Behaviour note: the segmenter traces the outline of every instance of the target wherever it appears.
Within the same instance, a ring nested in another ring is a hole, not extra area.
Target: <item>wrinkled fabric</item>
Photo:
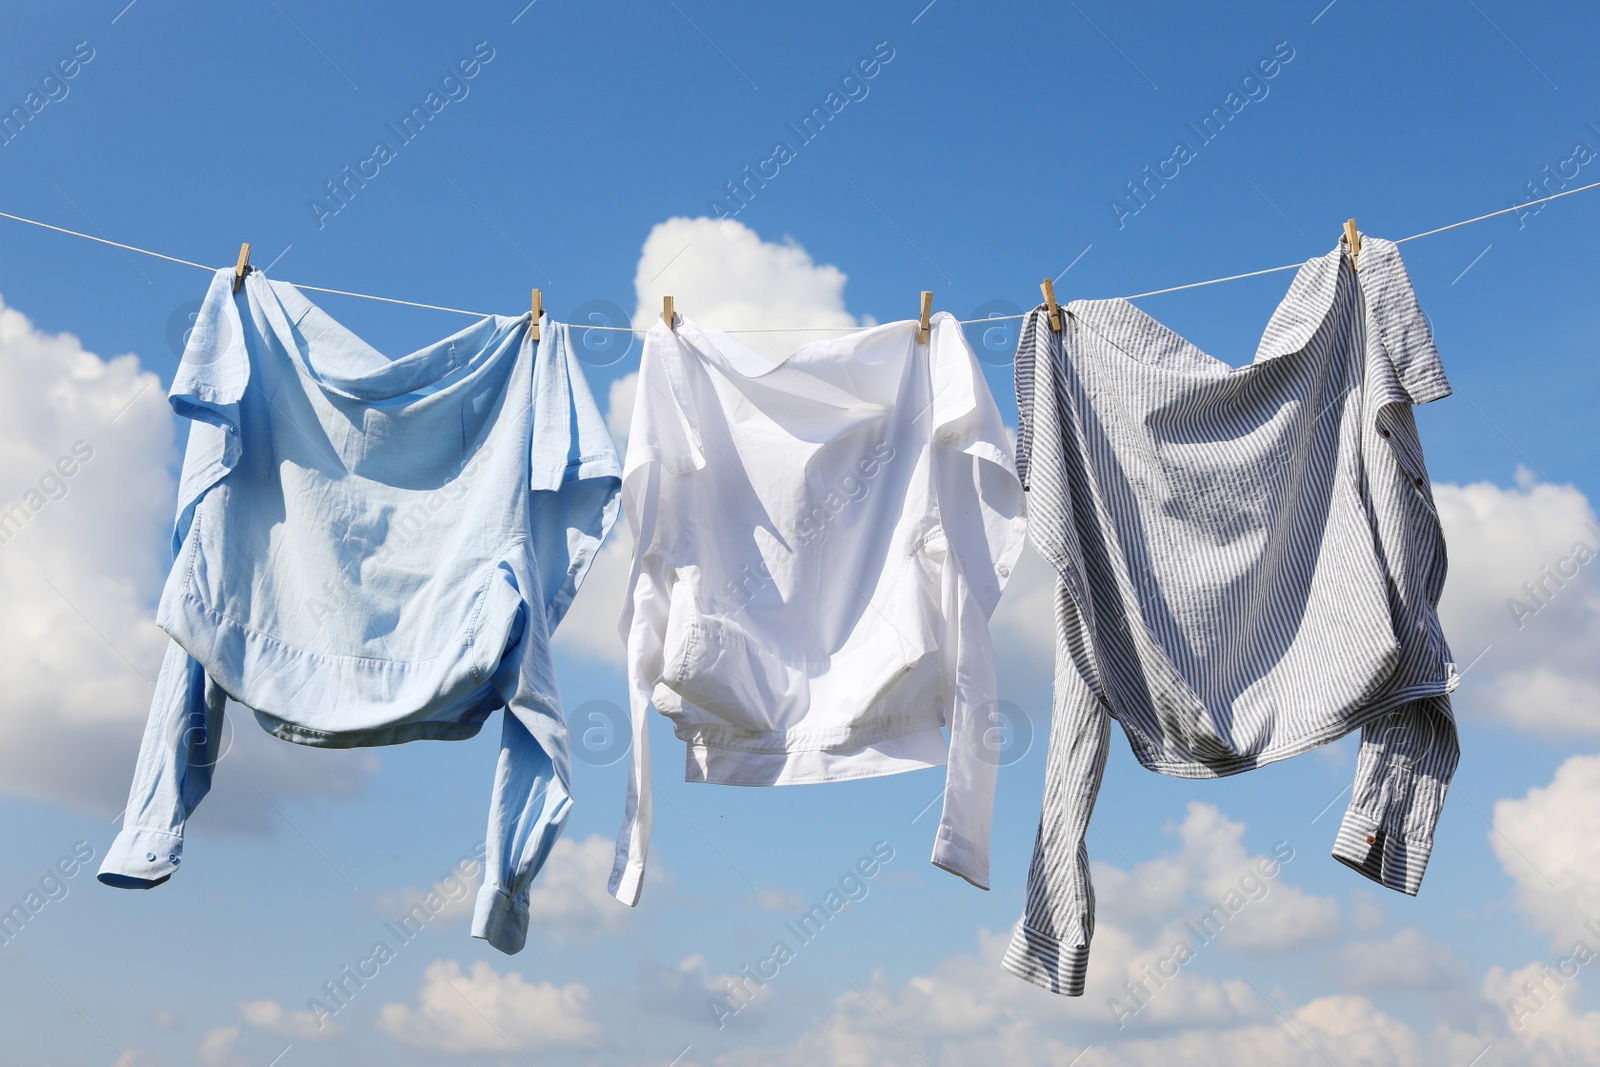
[[[433,345],[393,360],[372,349],[289,286],[250,271],[236,295],[231,269],[215,276],[168,396],[175,412],[191,421],[174,533],[174,560],[156,619],[171,638],[138,760],[124,824],[100,871],[103,883],[145,889],[169,879],[181,861],[183,824],[210,787],[228,696],[251,710],[262,727],[282,739],[311,746],[345,748],[474,736],[494,709],[506,709],[491,795],[485,877],[472,931],[506,953],[519,951],[525,939],[528,889],[567,820],[570,804],[569,742],[548,645],[617,513],[620,465],[563,324],[540,320],[540,341],[532,341],[529,318],[488,317]]]
[[[633,533],[634,557],[620,630],[627,649],[633,741],[626,807],[609,888],[622,902],[636,904],[645,867],[652,814],[647,722],[652,702],[685,743],[687,781],[756,786],[835,781],[947,765],[946,789],[932,861],[987,889],[990,822],[998,757],[993,656],[988,621],[1023,545],[1025,524],[1011,446],[992,396],[954,318],[940,313],[920,344],[916,322],[897,322],[806,345],[777,364],[726,334],[683,320],[655,325],[646,337],[625,463],[623,505]]]
[[[1027,315],[1015,365],[1020,419],[1019,467],[1029,491],[1030,539],[1057,571],[1057,669],[1043,811],[1029,875],[1025,912],[1003,962],[1007,970],[1057,993],[1081,995],[1093,929],[1094,901],[1084,837],[1103,773],[1115,717],[1142,765],[1163,774],[1200,778],[1239,773],[1361,731],[1355,786],[1332,852],[1336,858],[1390,889],[1416,894],[1458,751],[1448,695],[1459,680],[1435,610],[1446,572],[1445,548],[1411,408],[1450,394],[1439,357],[1394,243],[1364,238],[1358,273],[1339,249],[1302,266],[1248,366],[1234,368],[1207,355],[1124,300],[1075,301],[1065,307],[1059,333],[1042,307]]]

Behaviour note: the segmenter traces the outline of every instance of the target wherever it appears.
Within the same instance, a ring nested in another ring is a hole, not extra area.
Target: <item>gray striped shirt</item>
[[[1060,575],[1056,608],[1057,661],[1043,812],[1029,875],[1025,912],[1004,959],[1007,970],[1054,992],[1081,995],[1093,926],[1094,901],[1084,837],[1107,758],[1110,717],[1119,720],[1138,761],[1158,773],[1199,779],[1234,774],[1323,745],[1360,727],[1362,737],[1352,798],[1335,841],[1333,856],[1384,886],[1415,895],[1429,854],[1433,831],[1458,754],[1448,695],[1459,680],[1435,612],[1445,573],[1445,548],[1410,406],[1450,394],[1438,355],[1394,243],[1364,238],[1356,273],[1341,248],[1304,264],[1266,330],[1252,364],[1237,369],[1210,357],[1124,300],[1076,301],[1064,308],[1059,334],[1041,306],[1026,318],[1015,365],[1020,421],[1019,469],[1029,490],[1029,537]]]

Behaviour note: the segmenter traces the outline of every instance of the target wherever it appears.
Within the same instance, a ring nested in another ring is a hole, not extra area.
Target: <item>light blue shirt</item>
[[[177,414],[193,420],[179,488],[173,564],[157,619],[170,636],[121,831],[101,867],[100,880],[115,887],[150,888],[168,879],[180,863],[184,822],[210,787],[226,696],[253,710],[262,727],[284,740],[333,749],[472,737],[495,708],[507,710],[491,797],[485,881],[477,901],[472,933],[508,953],[524,946],[529,887],[564,826],[571,805],[568,739],[548,645],[617,513],[621,465],[563,324],[540,320],[540,341],[531,340],[530,317],[490,317],[424,349],[391,361],[288,286],[251,271],[238,294],[226,269],[215,276],[168,396]]]

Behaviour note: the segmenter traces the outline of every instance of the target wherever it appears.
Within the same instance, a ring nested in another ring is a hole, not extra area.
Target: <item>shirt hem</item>
[[[948,762],[948,747],[938,724],[913,729],[887,738],[876,738],[847,749],[758,751],[693,741],[686,744],[685,775],[686,782],[742,786],[763,786],[814,784],[878,777],[941,766]]]
[[[1335,741],[1392,712],[1401,705],[1428,698],[1448,695],[1455,687],[1456,680],[1453,671],[1450,677],[1442,681],[1398,690],[1376,703],[1365,706],[1358,713],[1333,723],[1323,729],[1254,755],[1241,755],[1217,762],[1202,762],[1191,760],[1151,758],[1138,737],[1123,724],[1135,757],[1145,769],[1168,776],[1195,779],[1227,777],[1299,755]]]

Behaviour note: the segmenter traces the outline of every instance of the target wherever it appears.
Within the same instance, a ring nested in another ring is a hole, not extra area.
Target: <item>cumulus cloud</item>
[[[455,960],[440,960],[428,966],[415,1007],[399,1003],[385,1003],[378,1012],[377,1027],[392,1038],[411,1046],[457,1054],[525,1054],[564,1047],[593,1046],[601,1030],[591,1014],[589,990],[579,982],[559,986],[545,982],[529,982],[516,972],[502,974],[481,960],[465,975]]]
[[[559,941],[590,938],[614,933],[634,923],[639,912],[620,906],[606,889],[614,858],[614,841],[595,833],[582,841],[565,838],[558,840],[545,867],[534,883],[529,902],[529,929],[538,929],[547,940]],[[667,868],[652,861],[651,876],[657,884],[668,879]]]
[[[1600,1012],[1582,1011],[1578,985],[1542,964],[1532,963],[1509,974],[1498,967],[1491,968],[1482,984],[1484,997],[1505,1007],[1509,1027],[1517,1036],[1523,1055],[1518,1061],[1542,1067],[1600,1063]]]
[[[644,328],[660,317],[662,295],[674,295],[678,311],[702,326],[721,330],[837,327],[846,329],[871,323],[871,318],[858,319],[845,310],[844,289],[848,276],[832,264],[816,264],[806,250],[790,237],[779,243],[763,241],[754,231],[735,220],[675,217],[653,227],[643,246],[634,281],[638,304],[633,321]],[[801,344],[832,335],[823,331],[742,335],[739,340],[774,359],[783,358]]]
[[[1053,675],[1055,660],[1055,601],[1058,575],[1028,541],[991,619],[991,631],[996,651],[998,672],[1002,680],[1015,679],[1020,674],[1047,683]],[[1048,715],[1035,722],[1036,738],[1042,738]]]
[[[612,382],[608,388],[606,423],[620,456],[625,456],[638,384],[638,372],[634,371]]]
[[[1406,1067],[1455,1062],[1422,1040],[1410,1027],[1376,1009],[1370,1000],[1356,996],[1323,997],[1256,1023],[1225,1028],[1182,1032],[1096,1048],[1083,1058],[1084,1067],[1164,1067],[1175,1062],[1200,1067],[1259,1067],[1295,1063],[1325,1062],[1339,1067],[1378,1064]],[[1475,1048],[1458,1062],[1466,1063],[1479,1049]]]
[[[1071,1017],[1081,1017],[1083,1002],[1058,1000],[1000,970],[999,963],[1007,937],[981,932],[979,954],[953,957],[898,986],[887,983],[881,974],[838,995],[828,1012],[787,1048],[742,1048],[718,1059],[729,1067],[831,1063],[849,1067],[956,1065],[1004,1063],[1011,1067],[1072,1063],[1085,1045],[1059,1032],[1057,1008]]]
[[[1600,1012],[1583,1012],[1574,982],[1552,982],[1543,965],[1533,964],[1509,974],[1496,967],[1486,977],[1478,1004],[1505,1011],[1477,1012],[1481,1020],[1471,1029],[1440,1022],[1425,1032],[1378,1008],[1367,995],[1347,994],[1315,996],[1300,1004],[1269,983],[1230,978],[1210,984],[1194,999],[1200,1010],[1163,1022],[1141,1015],[1122,1031],[1097,1024],[1094,988],[1082,999],[1059,998],[1009,976],[998,965],[1007,938],[984,932],[976,954],[951,957],[897,985],[879,975],[837,996],[829,1011],[786,1047],[743,1047],[716,1058],[729,1067],[791,1067],[820,1062],[853,1065],[972,1067],[1002,1062],[1011,1067],[1165,1067],[1177,1063],[1202,1067],[1279,1067],[1284,1064],[1325,1063],[1338,1067],[1456,1067],[1480,1061],[1485,1050],[1493,1047],[1497,1061],[1549,1067],[1585,1067],[1600,1060]],[[1401,932],[1391,947],[1418,948],[1417,938]],[[1523,1006],[1515,1023],[1510,1011]]]
[[[1600,927],[1600,848],[1596,847],[1596,812],[1600,812],[1600,754],[1570,756],[1560,765],[1549,785],[1531,788],[1523,797],[1497,800],[1489,840],[1506,873],[1514,880],[1516,904],[1539,929],[1551,935],[1553,947],[1570,948],[1570,936],[1590,922]]]
[[[1166,827],[1178,840],[1176,848],[1126,868],[1097,859],[1091,863],[1099,923],[1090,968],[1091,981],[1098,970],[1122,980],[1121,969],[1136,977],[1141,966],[1167,953],[1176,938],[1200,947],[1193,927],[1235,950],[1260,955],[1277,954],[1327,943],[1340,933],[1340,909],[1332,898],[1310,895],[1288,880],[1298,854],[1292,842],[1278,842],[1273,855],[1253,853],[1242,843],[1246,825],[1225,816],[1214,804],[1192,801],[1182,821]],[[1091,857],[1097,852],[1091,839]],[[1121,958],[1119,948],[1131,954]]]
[[[197,1054],[202,1062],[216,1066],[233,1063],[241,1031],[236,1027],[222,1027],[210,1030],[206,1033],[197,1049]]]
[[[1435,486],[1435,496],[1449,552],[1449,575],[1440,604],[1441,619],[1460,667],[1473,664],[1455,700],[1460,714],[1503,722],[1543,735],[1600,735],[1600,673],[1592,651],[1600,644],[1600,582],[1596,578],[1595,554],[1600,554],[1600,524],[1588,499],[1577,488],[1537,482],[1527,470],[1518,470],[1516,486],[1504,488],[1488,483]]]
[[[166,403],[160,380],[131,353],[106,359],[84,350],[76,336],[41,332],[20,312],[0,302],[0,604],[0,646],[7,650],[0,663],[0,790],[47,799],[107,816],[122,808],[167,637],[154,623],[154,609],[169,566],[179,423]],[[266,738],[238,708],[230,705],[230,727],[242,725],[218,771],[218,791],[197,813],[196,824],[260,834],[282,824],[249,783],[276,797],[343,794],[355,791],[377,765],[371,753],[325,756]]]
[[[632,539],[626,518],[620,517],[597,554],[580,590],[552,639],[552,650],[565,655],[621,669],[625,667],[625,645],[619,633],[618,623],[627,593],[632,561]]]
[[[950,957],[898,984],[880,974],[837,995],[829,1010],[787,1047],[743,1047],[717,1058],[731,1067],[760,1064],[974,1065],[1003,1062],[1010,1067],[1166,1067],[1173,1062],[1211,1067],[1274,1067],[1286,1063],[1325,1062],[1337,1066],[1462,1067],[1492,1047],[1503,1062],[1572,1067],[1600,1062],[1600,1012],[1584,1012],[1572,966],[1600,966],[1600,935],[1590,929],[1585,954],[1511,971],[1492,967],[1474,995],[1461,959],[1411,927],[1384,938],[1348,942],[1335,949],[1336,975],[1347,991],[1297,1000],[1266,979],[1228,974],[1238,957],[1213,952],[1184,919],[1244,888],[1243,875],[1259,871],[1263,858],[1244,847],[1245,827],[1210,805],[1195,803],[1170,830],[1175,846],[1131,869],[1097,861],[1094,868],[1100,915],[1085,997],[1062,999],[1016,979],[999,966],[1010,934],[980,933],[977,952]],[[1600,756],[1568,759],[1550,785],[1496,806],[1496,827],[1519,834],[1518,846],[1544,865],[1559,888],[1557,905],[1600,900],[1600,870],[1591,866],[1593,850],[1575,837],[1583,820],[1600,807]],[[1339,933],[1342,915],[1335,901],[1309,895],[1288,881],[1292,858],[1227,923],[1217,943],[1250,954],[1324,946]],[[1467,998],[1459,1022],[1437,1020],[1427,1032],[1381,1009],[1365,994],[1411,991]],[[1197,948],[1176,977],[1152,981],[1149,965],[1178,937]],[[1140,988],[1139,1011],[1128,1014],[1133,987]],[[1540,915],[1548,902],[1539,897],[1528,909]],[[1538,876],[1531,873],[1518,881],[1526,890]]]
[[[312,1040],[331,1036],[338,1032],[337,1027],[325,1022],[320,1027],[316,1016],[309,1011],[290,1011],[273,999],[260,999],[243,1002],[239,1006],[240,1015],[253,1027],[277,1036],[302,1040]]]
[[[773,995],[774,984],[756,985],[740,974],[712,973],[703,954],[691,954],[672,966],[648,959],[641,963],[635,991],[613,1005],[633,1019],[645,1011],[675,1022],[690,1020],[709,1025],[721,1023],[731,1027],[728,1012],[737,1004],[739,1013],[752,1004],[766,1004]]]
[[[580,840],[568,837],[559,838],[531,890],[529,901],[529,932],[554,943],[603,937],[627,929],[639,912],[618,905],[606,888],[614,856],[614,841],[597,833]],[[461,919],[471,915],[483,876],[482,862],[466,856],[433,885],[426,888],[405,886],[373,896],[373,909],[389,916],[403,916],[420,906],[430,922]],[[648,877],[652,885],[665,885],[672,877],[666,865],[653,863]]]
[[[1355,941],[1341,946],[1338,953],[1344,986],[1361,991],[1441,988],[1458,984],[1464,975],[1464,968],[1448,947],[1432,941],[1415,928],[1405,927],[1388,939]]]
[[[76,336],[39,332],[23,314],[0,303],[0,601],[7,609],[0,613],[0,687],[7,695],[0,707],[0,788],[110,814],[120,807],[166,639],[151,619],[165,570],[175,486],[168,467],[175,460],[174,423],[157,378],[129,354],[106,360],[83,349]]]
[[[409,885],[374,895],[371,902],[374,910],[386,915],[403,917],[411,912],[418,923],[462,918],[472,913],[477,892],[482,883],[484,870],[482,861],[475,855],[467,855],[460,858],[429,887],[420,889]]]
[[[1235,958],[1217,950],[1259,955],[1324,944],[1337,934],[1340,912],[1334,900],[1308,894],[1288,881],[1294,860],[1293,851],[1279,848],[1277,857],[1254,853],[1243,844],[1245,828],[1209,804],[1193,803],[1182,820],[1170,827],[1175,846],[1131,868],[1096,861],[1093,872],[1099,909],[1086,991],[1082,998],[1059,998],[1013,977],[999,966],[1011,933],[980,933],[978,953],[954,957],[896,987],[876,978],[870,989],[841,993],[830,1014],[805,1035],[792,1053],[751,1049],[727,1057],[730,1064],[762,1062],[761,1056],[777,1055],[775,1062],[920,1063],[922,1054],[939,1063],[1059,1064],[1073,1061],[1088,1040],[1098,1046],[1139,1033],[1168,1033],[1191,1027],[1253,1026],[1275,1016],[1246,980],[1215,976],[1217,961]],[[1180,940],[1191,946],[1191,959],[1173,976],[1151,979],[1151,972]],[[909,1035],[920,1051],[913,1051],[899,1033]],[[1129,988],[1144,990],[1136,1001]]]

